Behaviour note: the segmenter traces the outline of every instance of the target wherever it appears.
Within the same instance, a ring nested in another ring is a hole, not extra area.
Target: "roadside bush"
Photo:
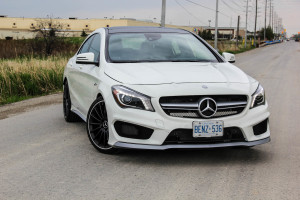
[[[45,44],[43,40],[41,39],[24,39],[22,40],[0,40],[0,59],[24,58],[43,58],[48,57],[44,55],[46,55],[45,48]],[[84,38],[80,37],[78,37],[73,38],[64,38],[63,40],[59,40],[55,42],[53,49],[51,53],[51,56],[65,56],[69,57],[75,53],[78,49],[82,42],[83,42]]]

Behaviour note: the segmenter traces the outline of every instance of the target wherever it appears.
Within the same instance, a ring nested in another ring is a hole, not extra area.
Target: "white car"
[[[225,53],[221,56],[203,40],[196,35],[185,30],[156,27],[111,27],[97,29],[86,39],[78,51],[67,63],[64,74],[64,97],[63,101],[64,117],[67,122],[77,121],[79,117],[86,122],[87,133],[91,143],[99,152],[111,153],[120,148],[163,150],[175,148],[186,149],[223,147],[242,146],[249,147],[269,142],[270,138],[268,105],[265,98],[265,91],[259,83],[232,64],[235,60],[234,55]]]

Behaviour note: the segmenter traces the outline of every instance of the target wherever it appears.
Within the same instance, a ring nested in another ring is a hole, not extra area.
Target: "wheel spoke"
[[[101,126],[101,123],[89,122],[90,125],[97,125]]]
[[[98,112],[96,108],[94,110],[99,118],[102,119],[104,118],[98,113]]]
[[[106,131],[104,131],[103,134],[103,145],[105,148],[106,144]]]
[[[105,115],[104,117],[102,110],[100,102],[99,105],[99,109],[103,120],[104,118],[105,120]]]
[[[98,121],[101,122],[101,120],[97,118],[92,114],[91,115],[92,117]]]
[[[102,133],[101,135],[102,129],[101,129],[97,132],[98,133],[94,135],[94,139],[95,139],[100,135],[101,137]]]
[[[100,126],[94,129],[90,130],[90,132],[93,132],[100,129],[102,127]]]

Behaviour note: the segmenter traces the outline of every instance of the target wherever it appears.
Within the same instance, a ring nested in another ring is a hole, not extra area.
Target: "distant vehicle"
[[[296,37],[295,42],[299,42],[299,38],[297,38]]]
[[[290,41],[289,37],[287,40],[288,41]]]
[[[117,148],[123,148],[161,150],[175,148],[184,149],[242,146],[249,147],[270,142],[269,116],[268,105],[263,87],[255,80],[233,65],[236,56],[225,52],[222,56],[198,36],[184,30],[158,27],[108,27],[98,29],[89,35],[79,50],[69,61],[64,72],[64,96],[63,103],[65,121],[72,122],[81,117],[86,123],[89,140],[96,149],[104,153],[112,153]]]

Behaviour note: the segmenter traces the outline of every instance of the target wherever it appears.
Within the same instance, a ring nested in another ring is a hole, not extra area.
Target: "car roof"
[[[107,29],[109,34],[118,33],[155,33],[188,33],[188,31],[181,29],[172,28],[160,27],[142,26],[121,26],[119,27],[109,27],[105,29]]]

